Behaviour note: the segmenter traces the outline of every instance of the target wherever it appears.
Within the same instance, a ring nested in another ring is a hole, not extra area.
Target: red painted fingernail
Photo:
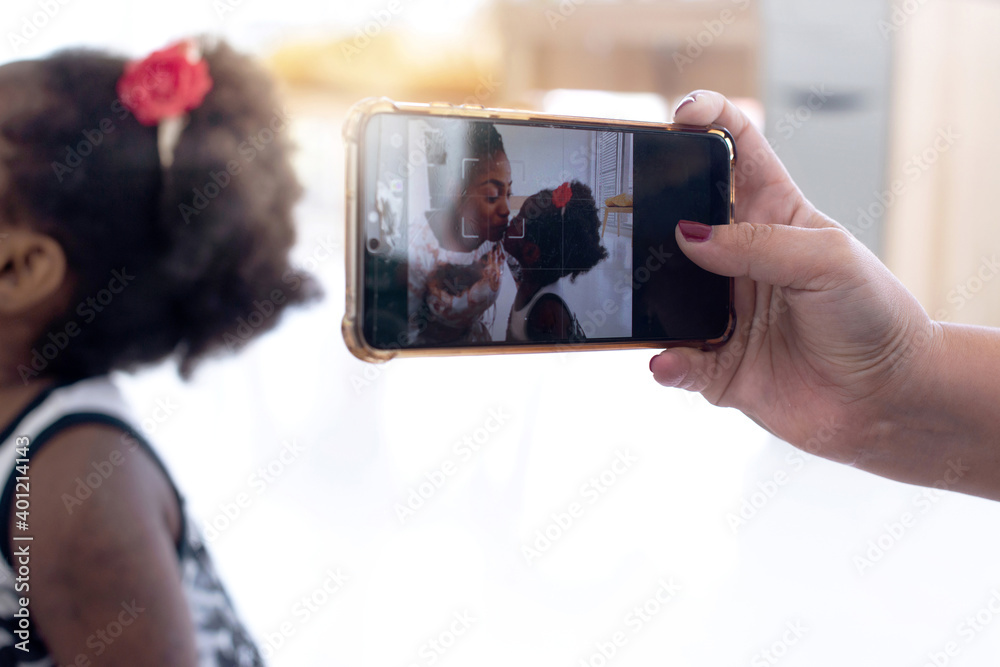
[[[712,234],[712,226],[697,222],[686,220],[679,220],[678,225],[684,238],[688,241],[695,242],[703,242],[709,240]]]
[[[697,94],[691,94],[684,98],[674,111],[674,116],[685,106],[692,102],[697,101]]]

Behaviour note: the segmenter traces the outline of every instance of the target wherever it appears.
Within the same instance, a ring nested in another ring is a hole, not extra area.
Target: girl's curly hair
[[[572,195],[562,210],[554,205],[552,190],[548,189],[536,193],[525,207],[525,239],[538,246],[540,253],[539,260],[535,268],[559,270],[559,277],[569,275],[573,281],[579,275],[586,272],[608,257],[607,251],[601,242],[598,212],[590,186],[575,180],[569,184]]]
[[[233,349],[274,326],[285,307],[319,297],[315,280],[292,269],[287,258],[295,237],[292,210],[302,191],[291,167],[287,112],[277,102],[270,79],[249,59],[221,43],[203,47],[214,85],[201,106],[190,112],[169,169],[160,166],[156,128],[140,125],[118,99],[115,88],[127,61],[104,53],[82,50],[62,52],[37,63],[47,107],[42,113],[25,113],[2,124],[2,137],[12,150],[3,166],[9,173],[8,187],[0,195],[0,214],[15,224],[26,225],[55,239],[63,247],[75,288],[69,307],[36,341],[37,351],[74,323],[79,332],[57,355],[46,355],[45,374],[68,379],[88,377],[119,369],[130,369],[175,355],[186,378],[199,360],[221,348]]]

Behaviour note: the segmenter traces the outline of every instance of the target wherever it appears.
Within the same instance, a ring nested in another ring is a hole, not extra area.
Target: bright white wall
[[[540,128],[505,126],[500,128],[508,158],[512,161],[512,174],[515,179],[514,188],[515,194],[527,196],[546,188],[553,189],[566,180],[575,179],[593,187],[594,156],[593,151],[593,132],[578,130],[568,130],[558,133],[548,132]]]

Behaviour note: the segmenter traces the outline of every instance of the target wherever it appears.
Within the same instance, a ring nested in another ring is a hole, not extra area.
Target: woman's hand
[[[927,464],[919,470],[882,446],[897,422],[919,405],[944,333],[880,261],[842,227],[817,211],[802,195],[763,137],[734,105],[716,92],[697,91],[678,107],[675,122],[697,125],[719,124],[730,129],[737,143],[735,226],[709,227],[695,223],[679,223],[676,236],[683,252],[698,265],[715,273],[735,277],[736,330],[731,340],[713,352],[675,347],[653,358],[649,367],[662,385],[701,392],[711,403],[738,408],[780,438],[819,455],[906,481],[929,484],[942,474],[929,451]]]

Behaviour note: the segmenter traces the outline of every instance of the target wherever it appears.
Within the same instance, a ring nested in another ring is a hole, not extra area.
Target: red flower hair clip
[[[123,75],[118,82],[117,91],[119,98],[140,123],[147,126],[155,126],[165,119],[179,116],[200,106],[213,84],[207,64],[198,54],[196,45],[190,41],[182,41],[165,49],[155,52],[143,60],[127,64]]]
[[[202,104],[206,96],[213,86],[206,62],[202,59],[199,48],[193,41],[185,40],[152,54],[143,60],[127,64],[116,88],[119,99],[141,125],[158,127],[158,146],[161,165],[168,169],[173,162],[174,152],[186,123],[184,115]]]
[[[570,200],[572,196],[572,192],[570,184],[565,182],[553,191],[552,200],[556,207],[562,209]]]

